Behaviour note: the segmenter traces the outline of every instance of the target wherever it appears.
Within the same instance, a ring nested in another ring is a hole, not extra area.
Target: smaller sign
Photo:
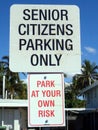
[[[28,77],[28,126],[31,127],[43,127],[60,126],[64,126],[65,124],[65,120],[64,103],[64,78],[63,74],[30,74]]]

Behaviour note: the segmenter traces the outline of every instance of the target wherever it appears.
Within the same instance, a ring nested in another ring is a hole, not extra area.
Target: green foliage
[[[84,100],[80,100],[77,95],[78,95],[76,91],[75,90],[74,92],[72,87],[69,92],[68,90],[65,94],[65,108],[76,108],[85,107],[85,101]]]
[[[5,74],[5,88],[7,92],[7,96],[8,98],[21,99],[27,99],[27,85],[20,80],[20,78],[19,73],[15,73],[11,71],[10,72],[9,65],[9,58],[8,56],[4,56],[0,62],[0,95],[2,95],[3,81],[3,77]],[[23,72],[22,74],[24,74]]]
[[[65,108],[81,108],[85,107],[85,101],[84,100],[76,99],[72,100],[74,99],[69,100],[71,99],[66,99],[65,102]]]
[[[69,88],[69,92],[67,88],[67,92],[65,87],[65,107],[68,108],[85,107],[85,101],[83,100],[81,100],[77,98],[81,90],[86,87],[89,86],[97,80],[98,80],[98,66],[94,63],[90,63],[90,61],[86,60],[84,60],[83,63],[81,71],[81,74],[75,74],[77,75],[73,76],[72,83]]]
[[[90,61],[86,60],[84,60],[83,63],[81,71],[81,74],[76,74],[73,78],[73,84],[74,82],[73,87],[75,88],[79,90],[80,90],[92,84],[93,83],[97,80],[98,80],[98,66],[94,63],[90,63]]]

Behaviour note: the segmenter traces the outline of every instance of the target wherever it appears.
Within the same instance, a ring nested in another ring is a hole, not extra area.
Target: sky
[[[98,53],[98,19],[98,9],[97,0],[0,0],[0,46],[0,61],[2,57],[7,55],[8,57],[9,53],[9,34],[10,16],[10,6],[13,4],[45,4],[62,5],[77,5],[79,7],[80,11],[80,28],[81,46],[81,57],[82,61],[86,59],[92,62],[95,62],[98,66],[98,57],[97,59]]]

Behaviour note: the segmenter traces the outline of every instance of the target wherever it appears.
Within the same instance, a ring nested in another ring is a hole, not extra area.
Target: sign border
[[[52,127],[61,126],[65,126],[65,109],[64,111],[65,105],[65,101],[64,96],[65,98],[64,93],[64,74],[62,73],[30,73],[28,76],[28,127]],[[63,97],[62,102],[62,118],[63,116],[62,123],[60,124],[55,124],[57,123],[51,124],[31,124],[30,119],[30,75],[32,74],[36,74],[34,75],[39,74],[39,75],[48,74],[60,74],[61,76],[61,80],[62,86],[61,84],[62,90],[62,99]]]

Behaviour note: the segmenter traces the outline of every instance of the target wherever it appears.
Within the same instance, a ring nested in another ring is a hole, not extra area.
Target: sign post
[[[9,66],[12,72],[27,72],[34,73],[29,75],[28,87],[29,97],[28,95],[29,100],[28,111],[28,125],[31,127],[44,127],[47,129],[52,126],[61,126],[65,125],[64,100],[64,78],[63,73],[70,74],[74,73],[79,73],[81,69],[81,62],[80,39],[80,27],[79,8],[74,5],[12,5],[10,11],[10,53]]]

